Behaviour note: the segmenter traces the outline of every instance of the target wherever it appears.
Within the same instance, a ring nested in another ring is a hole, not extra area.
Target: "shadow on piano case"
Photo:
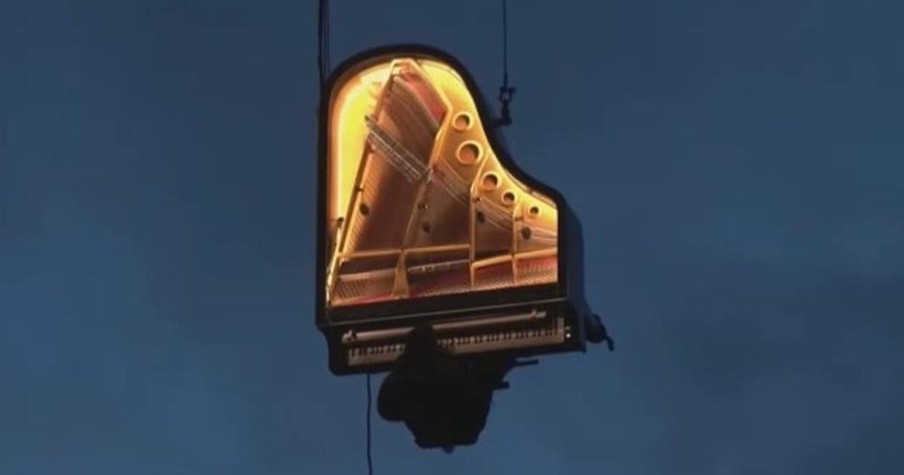
[[[590,310],[584,296],[581,225],[560,192],[522,172],[508,153],[489,107],[469,72],[452,55],[427,46],[408,45],[376,48],[351,57],[336,69],[325,86],[319,109],[316,286],[317,324],[328,342],[330,370],[336,375],[388,371],[405,348],[406,337],[415,326],[431,325],[441,350],[456,358],[499,356],[512,358],[584,350],[586,342],[610,341],[598,317]]]

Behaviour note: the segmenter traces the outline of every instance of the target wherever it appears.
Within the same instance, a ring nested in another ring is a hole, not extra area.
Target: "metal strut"
[[[507,0],[502,0],[503,59],[503,82],[499,89],[499,100],[501,104],[501,115],[496,125],[503,126],[512,125],[512,120],[509,106],[517,89],[509,85],[508,62],[507,21]]]

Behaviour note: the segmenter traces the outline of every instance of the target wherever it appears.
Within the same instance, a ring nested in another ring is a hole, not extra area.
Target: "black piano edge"
[[[386,328],[424,321],[424,313],[446,312],[447,317],[427,317],[432,322],[446,320],[480,309],[499,307],[520,308],[535,307],[551,300],[567,306],[569,314],[574,317],[573,326],[577,334],[572,345],[549,348],[530,348],[522,356],[585,350],[586,326],[600,323],[586,301],[584,284],[583,235],[580,222],[562,194],[556,189],[539,181],[521,169],[509,153],[500,128],[490,125],[497,123],[495,114],[470,72],[455,56],[441,49],[421,44],[398,44],[368,49],[346,59],[331,74],[322,91],[318,113],[318,151],[317,164],[318,184],[316,192],[317,211],[316,216],[317,241],[315,261],[316,322],[327,341],[330,353],[329,366],[332,373],[339,375],[386,371],[389,365],[349,367],[345,361],[345,350],[340,340],[342,334],[350,328]],[[546,195],[554,201],[560,214],[559,225],[558,282],[554,284],[480,292],[462,295],[445,295],[327,310],[324,293],[326,261],[326,195],[329,106],[335,86],[346,74],[384,61],[391,56],[405,56],[439,60],[452,66],[461,76],[473,97],[489,143],[504,168],[530,187]],[[392,325],[376,321],[394,316]]]

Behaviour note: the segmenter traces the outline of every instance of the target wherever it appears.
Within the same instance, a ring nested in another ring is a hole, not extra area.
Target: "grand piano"
[[[316,259],[317,325],[327,339],[331,372],[341,374],[386,371],[403,351],[405,338],[412,327],[426,322],[433,326],[441,346],[450,354],[463,357],[503,352],[516,357],[584,350],[587,341],[599,342],[605,333],[597,316],[590,311],[583,293],[582,228],[560,193],[520,170],[504,146],[490,110],[466,69],[447,53],[420,45],[371,49],[348,60],[333,72],[321,100],[318,169],[318,243]]]

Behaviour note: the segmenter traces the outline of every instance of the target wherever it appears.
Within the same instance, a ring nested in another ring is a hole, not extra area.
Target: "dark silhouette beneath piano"
[[[494,391],[505,386],[502,381],[505,375],[514,365],[514,359],[509,357],[484,358],[476,360],[455,359],[440,349],[433,328],[428,325],[420,325],[409,333],[406,343],[406,349],[398,359],[395,367],[382,384],[378,398],[378,412],[385,420],[405,423],[414,436],[416,444],[422,448],[434,448],[441,447],[449,453],[454,446],[475,444],[485,426]]]

